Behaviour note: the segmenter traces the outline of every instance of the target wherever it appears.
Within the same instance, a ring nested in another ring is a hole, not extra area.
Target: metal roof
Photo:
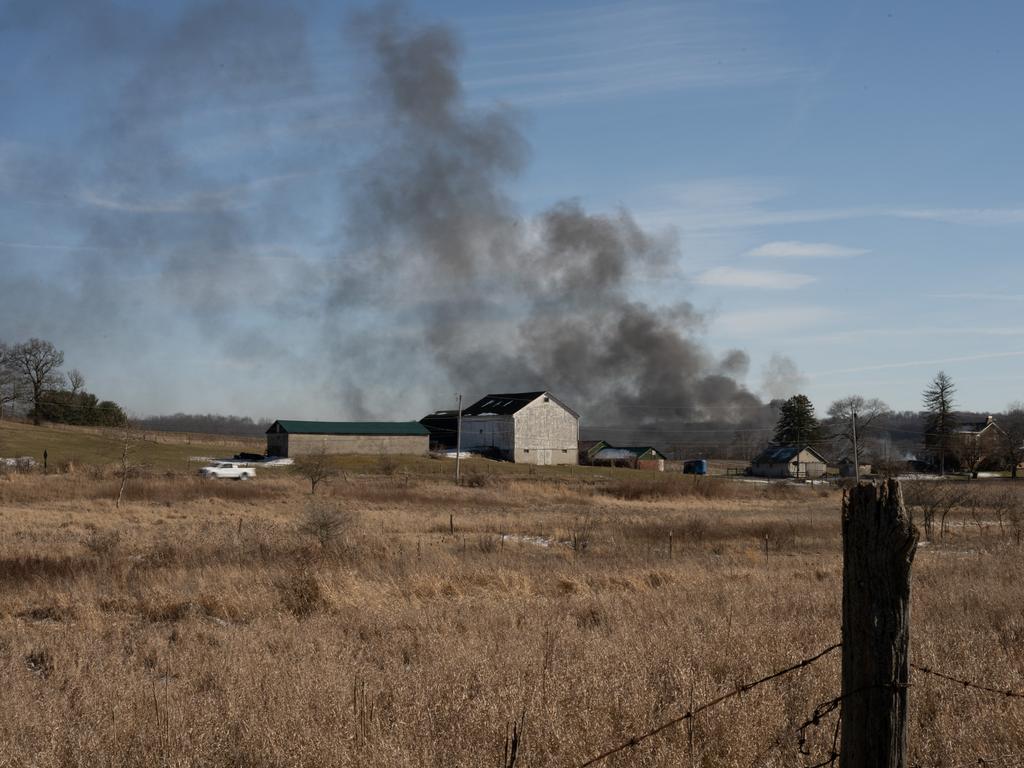
[[[806,450],[814,454],[823,463],[827,464],[827,460],[817,451],[809,446],[776,445],[770,446],[753,460],[751,464],[764,464],[787,463],[797,456],[802,451]]]
[[[578,419],[578,414],[557,398],[546,391],[538,391],[534,392],[506,393],[489,394],[463,410],[463,416],[492,415],[512,415],[542,396],[547,396]]]
[[[654,448],[649,446],[623,447],[619,447],[607,446],[596,452],[593,456],[593,460],[617,460],[630,459],[634,458],[639,459],[649,453],[656,459],[665,459],[665,456]]]
[[[418,422],[348,422],[307,421],[297,420],[276,420],[267,431],[267,434],[285,432],[291,434],[354,435],[378,435],[382,436],[395,435],[417,436],[429,434],[428,430]]]

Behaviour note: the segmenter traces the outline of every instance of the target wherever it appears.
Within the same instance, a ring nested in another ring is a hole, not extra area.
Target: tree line
[[[13,345],[0,342],[0,418],[17,412],[27,413],[36,426],[45,421],[87,426],[120,426],[127,422],[127,415],[117,403],[99,398],[85,389],[85,376],[77,369],[63,371],[65,353],[47,340],[33,338]]]
[[[956,410],[954,381],[941,370],[922,392],[923,411],[917,415],[916,458],[942,474],[950,470],[976,473],[982,468],[1009,469],[1014,479],[1024,458],[1024,403],[1014,402],[992,422],[987,434],[967,428],[973,418]],[[819,422],[810,399],[801,393],[779,403],[779,415],[772,441],[776,445],[808,445],[819,448],[829,447],[841,457],[855,462],[904,463],[905,457],[890,455],[892,428],[887,423],[896,416],[883,401],[851,395],[833,402],[828,410],[828,419]]]

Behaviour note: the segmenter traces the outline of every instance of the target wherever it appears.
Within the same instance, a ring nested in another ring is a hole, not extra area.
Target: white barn
[[[462,449],[487,453],[518,463],[545,465],[578,464],[579,415],[547,391],[517,393],[489,394],[464,410],[462,416]]]

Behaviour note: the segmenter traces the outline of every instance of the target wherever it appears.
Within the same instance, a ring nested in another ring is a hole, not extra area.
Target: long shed
[[[424,454],[428,451],[429,431],[417,422],[344,422],[276,420],[267,431],[267,455],[281,457],[294,457],[322,451],[332,454]]]

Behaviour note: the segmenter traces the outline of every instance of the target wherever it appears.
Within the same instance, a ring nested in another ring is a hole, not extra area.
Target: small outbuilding
[[[332,454],[424,454],[428,452],[429,431],[419,422],[343,422],[276,420],[267,431],[267,455],[284,458],[305,455],[322,451]]]
[[[617,466],[652,471],[664,471],[666,457],[655,448],[648,446],[617,447],[606,445],[591,456],[591,464],[598,466]]]
[[[804,447],[784,445],[775,445],[768,448],[755,458],[751,464],[751,475],[772,478],[819,478],[825,475],[828,462],[819,452],[809,446]]]

